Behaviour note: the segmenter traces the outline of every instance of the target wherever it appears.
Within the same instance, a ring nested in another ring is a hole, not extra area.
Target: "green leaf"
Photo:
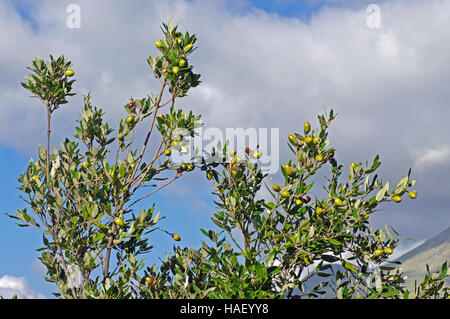
[[[271,263],[273,260],[277,252],[277,250],[276,249],[272,249],[267,257],[266,261],[266,265],[272,264]]]
[[[334,245],[339,246],[343,244],[339,241],[335,239],[329,239],[328,241]]]
[[[159,220],[160,212],[158,212],[152,221],[153,224],[156,224]]]
[[[208,233],[208,237],[215,243],[216,243],[218,239],[217,236],[216,232],[215,232],[211,230]]]
[[[401,291],[399,290],[392,290],[394,291],[389,291],[382,294],[383,297],[391,297],[396,295]]]
[[[275,204],[272,202],[267,202],[269,203],[263,202],[262,205],[266,208],[270,210],[273,210],[275,208]]]
[[[346,261],[343,266],[344,266],[344,268],[356,274],[358,273],[350,263]]]
[[[408,175],[400,179],[400,180],[397,185],[396,189],[400,190],[404,188],[407,185],[408,181]]]
[[[23,219],[23,221],[28,222],[30,221],[30,217],[26,212],[24,209],[22,213]]]
[[[328,277],[333,275],[330,273],[317,272],[316,274],[320,277]]]
[[[372,289],[370,289],[372,293],[370,293],[372,294],[368,296],[368,299],[374,299],[378,298],[378,297],[380,294],[380,292],[377,292]]]
[[[394,270],[399,268],[396,266],[387,266],[381,265],[378,267],[382,270],[383,270],[389,271]]]
[[[320,256],[321,259],[327,262],[333,263],[334,262],[338,261],[339,259],[340,258],[330,255],[326,255],[324,254]]]
[[[373,161],[371,168],[365,171],[366,174],[372,173],[374,171],[381,165],[381,162],[379,160],[379,155],[376,155],[376,156]]]
[[[364,185],[364,191],[367,191],[368,190],[369,182],[370,175],[368,175],[365,180]]]
[[[94,238],[94,242],[97,242],[104,238],[105,238],[106,234],[104,233],[100,233]]]
[[[446,278],[447,276],[448,269],[447,268],[447,262],[444,262],[441,267],[441,273],[439,277],[440,280],[442,280]]]
[[[386,182],[386,183],[379,191],[376,196],[377,197],[375,197],[378,202],[382,200],[387,192],[388,192],[389,188],[389,182]]]
[[[394,241],[394,237],[393,236],[389,230],[387,225],[385,225],[385,227],[386,233],[391,241]]]

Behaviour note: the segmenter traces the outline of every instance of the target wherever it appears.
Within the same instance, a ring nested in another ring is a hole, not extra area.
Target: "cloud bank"
[[[44,299],[45,297],[44,295],[34,292],[32,288],[29,285],[27,281],[24,277],[15,277],[7,275],[3,275],[0,279],[0,296],[7,298],[12,298],[15,294],[20,299]]]

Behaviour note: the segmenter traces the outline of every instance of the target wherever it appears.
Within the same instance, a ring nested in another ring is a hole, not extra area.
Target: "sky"
[[[12,213],[26,204],[19,197],[17,177],[22,173],[31,157],[36,158],[38,143],[45,144],[45,113],[42,105],[20,86],[32,58],[64,55],[73,62],[77,80],[74,86],[75,96],[53,116],[52,144],[74,134],[74,120],[81,110],[83,94],[91,92],[93,104],[103,108],[110,124],[125,116],[122,106],[130,97],[144,97],[159,87],[146,62],[149,55],[157,55],[154,43],[160,36],[160,24],[173,18],[180,28],[197,34],[199,48],[192,56],[191,63],[202,76],[202,82],[179,106],[201,115],[206,128],[215,128],[225,132],[225,128],[279,128],[279,158],[286,158],[289,154],[284,140],[291,132],[300,132],[306,120],[317,126],[316,115],[332,108],[339,114],[329,130],[330,143],[337,149],[336,158],[346,166],[352,162],[369,162],[379,153],[382,163],[378,175],[393,185],[411,168],[418,193],[416,201],[405,200],[398,204],[383,205],[372,221],[373,228],[391,225],[402,237],[411,238],[400,247],[404,251],[437,234],[449,226],[450,166],[450,90],[450,0],[320,1],[274,0],[270,1],[218,0],[132,1],[39,1],[39,7],[32,1],[0,1],[0,152],[3,175],[0,185],[0,248],[3,253],[0,262],[0,296],[16,293],[25,298],[51,298],[55,287],[41,279],[45,271],[37,259],[42,237],[36,231],[17,227],[4,213]],[[210,217],[215,210],[211,185],[204,183],[204,174],[195,171],[145,203],[147,208],[157,201],[157,208],[166,218],[161,223],[182,235],[182,245],[198,247],[203,239],[198,228],[213,228]],[[157,263],[158,256],[173,246],[165,233],[156,234],[152,238],[158,248],[147,257],[149,263]],[[72,3],[80,6],[80,28],[69,28],[67,6]]]

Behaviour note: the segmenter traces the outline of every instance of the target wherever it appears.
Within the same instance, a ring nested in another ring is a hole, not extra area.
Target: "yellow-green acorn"
[[[408,193],[410,194],[408,194],[411,199],[415,199],[417,195],[417,191],[415,190],[410,192]]]
[[[121,218],[119,217],[114,220],[117,225],[119,226],[123,226],[124,224],[124,220]]]
[[[155,278],[152,276],[148,276],[147,278],[146,276],[146,280],[145,278],[147,284],[151,285],[152,284],[155,282]]]
[[[293,144],[296,144],[297,142],[297,140],[295,136],[291,134],[288,136],[289,141]]]
[[[286,169],[285,167],[285,173],[289,176],[290,176],[294,175],[294,171],[291,167],[287,167]]]
[[[304,133],[307,134],[310,130],[310,124],[309,122],[305,122],[304,125]]]
[[[393,197],[393,201],[398,203],[399,202],[402,200],[401,196],[396,195],[396,196]]]
[[[74,75],[74,71],[69,69],[70,70],[65,71],[66,76],[69,76],[70,77]]]
[[[384,252],[384,250],[382,249],[378,249],[376,250],[375,251],[375,256],[381,256]]]
[[[287,198],[291,195],[290,194],[288,191],[284,190],[280,192],[281,197]]]

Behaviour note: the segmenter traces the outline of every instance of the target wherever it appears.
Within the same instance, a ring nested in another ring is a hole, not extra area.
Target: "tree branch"
[[[174,181],[182,175],[178,173],[177,174],[177,175],[168,182],[165,184],[164,184],[153,191],[145,195],[131,203],[131,204],[124,209],[125,211],[129,209],[131,207],[138,202],[151,195],[165,187],[172,183]]]

